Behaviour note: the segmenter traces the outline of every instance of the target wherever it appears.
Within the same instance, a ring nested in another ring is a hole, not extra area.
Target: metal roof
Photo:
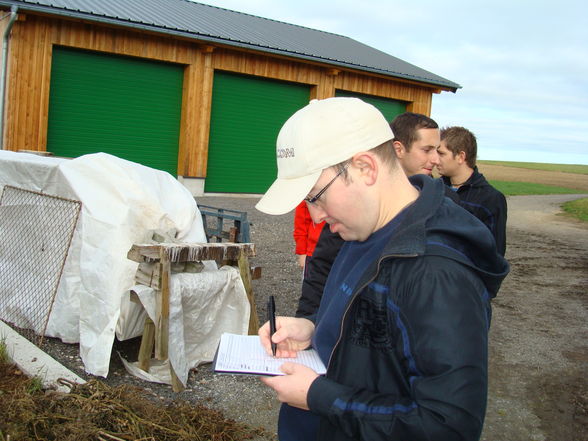
[[[240,47],[313,61],[425,83],[455,92],[460,85],[348,37],[212,6],[185,0],[0,0],[0,6],[17,6],[20,11],[34,11],[92,21],[112,24],[192,38],[202,41]]]

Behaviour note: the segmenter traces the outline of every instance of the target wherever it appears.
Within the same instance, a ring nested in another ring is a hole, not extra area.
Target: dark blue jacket
[[[419,198],[409,209],[379,258],[366,270],[352,295],[342,320],[339,339],[329,360],[327,374],[313,381],[307,397],[310,410],[320,416],[319,440],[377,440],[428,441],[478,440],[482,429],[486,406],[487,384],[488,332],[491,308],[490,299],[495,296],[509,269],[508,263],[497,253],[494,239],[483,224],[445,197],[443,182],[423,176],[413,176],[410,181],[422,191]]]

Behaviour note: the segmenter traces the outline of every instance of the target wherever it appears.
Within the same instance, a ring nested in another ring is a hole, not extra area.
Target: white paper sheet
[[[259,375],[285,375],[279,368],[282,364],[288,361],[305,365],[309,367],[319,374],[326,374],[326,369],[319,357],[317,352],[313,349],[298,352],[297,358],[276,358],[267,354],[261,344],[258,336],[241,335],[224,333],[221,337],[215,364],[214,369],[217,372]]]

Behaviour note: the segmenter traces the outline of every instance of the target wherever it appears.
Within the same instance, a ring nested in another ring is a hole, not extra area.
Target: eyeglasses
[[[333,183],[347,168],[349,164],[348,162],[329,182],[315,195],[316,196],[304,198],[306,199],[303,200],[310,204],[314,204],[326,191]]]

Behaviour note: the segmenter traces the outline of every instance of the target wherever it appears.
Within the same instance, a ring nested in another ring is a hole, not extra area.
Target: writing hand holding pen
[[[314,323],[307,319],[290,317],[275,317],[275,300],[271,295],[268,304],[268,320],[259,330],[260,340],[267,352],[279,357],[297,357],[297,352],[308,348],[311,343],[311,338],[314,331]],[[280,367],[285,376],[265,377],[260,377],[261,381],[276,391],[279,400],[299,408],[308,410],[307,396],[308,390],[318,374],[308,367],[295,363],[287,362]]]
[[[268,354],[273,354],[272,347],[272,343],[276,344],[276,357],[280,358],[289,357],[296,357],[297,352],[307,349],[311,344],[311,338],[314,331],[314,323],[308,319],[300,318],[276,316],[276,331],[272,335],[269,320],[260,328],[258,332],[262,345]]]

